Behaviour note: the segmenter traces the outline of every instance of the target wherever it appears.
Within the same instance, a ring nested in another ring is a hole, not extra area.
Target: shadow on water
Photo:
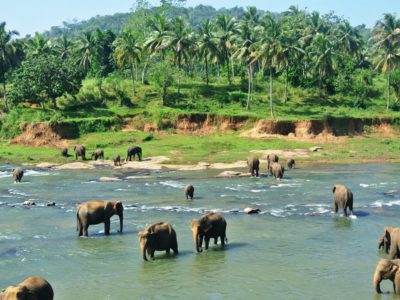
[[[366,217],[370,215],[370,213],[362,211],[354,211],[354,215],[357,217]]]
[[[340,229],[350,229],[352,225],[352,220],[348,218],[340,216],[334,216],[333,219],[334,223],[334,227]]]

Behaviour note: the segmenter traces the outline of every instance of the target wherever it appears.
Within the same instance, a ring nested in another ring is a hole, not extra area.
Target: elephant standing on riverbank
[[[132,161],[132,156],[134,161],[135,159],[135,155],[139,156],[138,157],[138,160],[141,161],[142,159],[142,151],[141,147],[137,146],[132,147],[128,148],[127,154],[126,161]]]
[[[26,279],[17,285],[13,285],[8,287],[0,292],[0,300],[53,300],[54,296],[54,292],[50,283],[43,278],[38,276],[31,276]]]
[[[93,157],[95,161],[99,158],[103,160],[104,160],[104,150],[100,149],[97,149],[97,150],[93,152],[91,156],[93,160]]]
[[[275,154],[270,154],[268,155],[267,156],[267,170],[271,169],[270,168],[270,165],[273,163],[277,163],[279,161],[279,157]]]
[[[247,160],[248,171],[251,175],[252,176],[256,175],[257,178],[259,175],[259,168],[260,162],[258,158],[256,157],[249,157]]]
[[[270,175],[274,177],[274,178],[279,180],[283,178],[284,172],[284,168],[278,163],[271,163],[270,168],[269,166]]]
[[[65,147],[60,150],[62,156],[64,157],[68,157],[68,148]]]
[[[80,155],[84,161],[85,159],[86,161],[86,156],[85,158],[86,153],[86,149],[84,145],[76,145],[75,147],[74,145],[75,157],[76,161]]]
[[[119,154],[117,155],[113,158],[114,166],[121,166],[121,158]]]
[[[120,228],[119,232],[122,233],[123,229],[123,211],[124,209],[122,203],[119,201],[91,201],[80,204],[77,210],[77,229],[79,233],[79,236],[88,236],[88,229],[89,225],[93,225],[101,223],[104,223],[104,231],[105,235],[110,235],[110,218],[115,214],[119,216],[120,224]]]
[[[347,208],[349,208],[351,216],[352,214],[353,216],[353,194],[350,189],[349,189],[345,186],[340,184],[336,184],[333,186],[334,202],[334,210],[335,214],[337,213],[339,208],[342,208],[344,216],[348,216],[347,212]]]
[[[383,236],[379,239],[379,249],[383,248],[385,252],[389,255],[389,259],[391,259],[400,258],[400,229],[399,227],[393,228],[395,227],[385,227]]]
[[[166,251],[166,253],[170,253],[170,249],[172,249],[175,255],[178,254],[178,247],[176,233],[172,226],[168,223],[161,222],[149,225],[145,230],[138,233],[140,240],[140,247],[143,259],[147,261],[146,252],[154,260],[154,251]]]
[[[373,285],[377,293],[382,293],[380,286],[381,280],[389,280],[393,282],[393,288],[395,293],[399,295],[400,293],[400,259],[389,260],[385,259],[381,259],[378,263],[375,270],[373,281]]]
[[[187,185],[186,185],[184,189],[185,194],[187,201],[190,197],[190,200],[193,200],[194,193],[194,189],[193,185],[189,184]]]
[[[202,252],[202,247],[203,237],[205,240],[205,249],[207,250],[209,246],[209,242],[210,238],[214,238],[214,242],[216,245],[219,237],[220,237],[222,248],[227,241],[226,234],[226,230],[227,224],[225,219],[221,214],[212,212],[202,216],[198,219],[193,219],[192,222],[191,227],[193,234],[194,241],[197,252]]]
[[[12,174],[14,178],[15,182],[21,182],[21,180],[24,174],[24,171],[20,168],[16,168],[12,170]]]

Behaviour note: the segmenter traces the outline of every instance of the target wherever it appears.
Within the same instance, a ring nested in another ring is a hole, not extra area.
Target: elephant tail
[[[76,230],[79,231],[80,225],[80,221],[78,211],[77,214],[77,225]]]

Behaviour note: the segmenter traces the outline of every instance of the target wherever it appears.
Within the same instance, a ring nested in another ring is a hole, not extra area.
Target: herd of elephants
[[[374,274],[373,283],[376,293],[381,293],[380,284],[382,280],[392,280],[395,294],[400,294],[400,228],[386,227],[383,235],[378,242],[379,249],[383,248],[388,255],[390,259],[381,259],[378,263]],[[123,214],[124,208],[121,201],[90,201],[79,204],[76,214],[78,237],[87,237],[89,225],[104,223],[104,235],[110,235],[110,220],[113,215],[118,215],[120,223],[119,233],[123,232]],[[158,222],[150,225],[138,233],[140,241],[140,248],[143,258],[147,261],[146,252],[153,260],[155,251],[165,251],[170,254],[171,248],[174,254],[178,254],[178,245],[176,232],[170,223]],[[210,212],[197,219],[192,219],[191,226],[196,252],[202,252],[203,238],[205,243],[205,250],[209,249],[209,240],[213,238],[216,245],[219,237],[222,249],[227,241],[226,233],[227,223],[225,219],[220,213]],[[0,300],[50,300],[54,298],[54,292],[49,282],[40,276],[30,276],[19,284],[10,286],[0,292]],[[353,216],[353,194],[348,187],[336,183],[333,187],[333,204],[334,212],[337,213],[339,208],[343,209],[343,216],[348,217],[347,209]],[[269,174],[279,180],[283,177],[285,169],[280,163],[277,154],[267,155],[267,170]],[[251,176],[259,176],[260,160],[256,157],[249,157],[247,161],[248,171]],[[137,156],[138,160],[142,160],[142,149],[138,146],[128,148],[126,162]],[[76,158],[86,159],[86,147],[78,144],[74,149]],[[187,200],[192,200],[194,195],[194,186],[189,184],[184,187],[184,193]],[[12,173],[16,182],[20,182],[24,174],[22,168],[15,168]],[[92,153],[92,159],[104,159],[104,150],[98,149]],[[295,168],[295,159],[287,159],[287,168]],[[116,155],[113,159],[116,166],[121,165],[121,155]],[[256,209],[248,208],[244,211],[249,214],[260,212]],[[68,156],[68,149],[64,147],[61,151],[62,156]],[[26,201],[23,205],[36,205],[31,201]],[[46,205],[54,205],[53,202]]]

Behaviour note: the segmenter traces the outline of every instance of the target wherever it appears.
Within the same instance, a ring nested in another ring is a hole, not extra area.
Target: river
[[[26,172],[20,184],[12,183],[11,165],[0,165],[0,287],[5,287],[32,275],[44,276],[52,285],[57,299],[305,299],[377,299],[372,284],[373,272],[380,257],[386,256],[377,250],[377,240],[386,225],[400,226],[400,194],[388,196],[383,192],[399,189],[399,164],[312,165],[288,171],[281,182],[270,177],[250,178],[214,178],[218,171],[177,172],[173,171],[126,171],[103,168],[81,171],[39,170],[25,167]],[[76,230],[76,207],[78,203],[94,199],[104,200],[109,199],[121,200],[125,206],[124,233],[118,234],[118,217],[112,217],[111,236],[103,236],[103,224],[89,227],[89,238],[78,238]],[[227,221],[228,245],[224,251],[214,245],[207,251],[196,254],[190,227],[191,219],[210,211],[222,212]],[[156,260],[145,262],[141,257],[137,233],[151,223],[161,221],[170,222],[176,230],[180,254],[176,256],[156,251]],[[355,219],[332,215],[332,187],[335,182],[345,184],[354,192]],[[187,202],[183,194],[183,186],[191,182],[195,187],[195,199]],[[246,207],[256,207],[262,211],[257,215],[247,215],[241,212]],[[122,182],[99,182],[101,176],[119,177]],[[34,207],[23,207],[22,202],[31,199],[38,204]],[[382,290],[392,292],[391,283],[383,281]],[[47,201],[56,201],[56,207],[43,206]],[[392,299],[392,293],[381,298]]]

